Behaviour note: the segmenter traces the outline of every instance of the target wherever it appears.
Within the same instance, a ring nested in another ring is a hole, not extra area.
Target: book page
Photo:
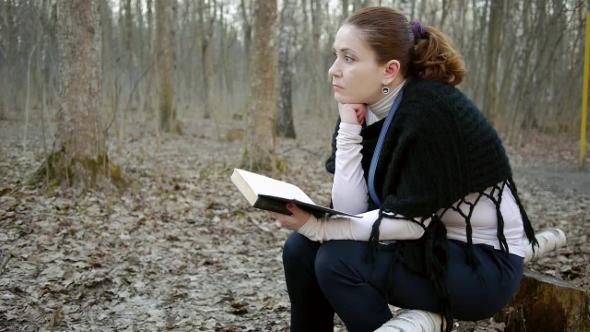
[[[242,170],[237,170],[242,177],[257,195],[260,194],[276,196],[291,199],[295,199],[301,202],[312,204],[315,204],[301,189],[294,185],[258,174]]]

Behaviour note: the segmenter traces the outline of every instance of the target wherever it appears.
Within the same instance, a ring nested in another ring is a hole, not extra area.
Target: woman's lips
[[[337,91],[343,90],[344,89],[340,86],[333,84],[333,89]]]

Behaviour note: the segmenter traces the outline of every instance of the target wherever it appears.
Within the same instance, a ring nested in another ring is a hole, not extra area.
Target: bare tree
[[[353,5],[353,12],[355,12],[362,8],[364,4],[363,5],[363,0],[354,0]]]
[[[294,17],[296,0],[284,0],[284,5],[281,20],[281,28],[279,36],[279,53],[278,57],[280,84],[280,93],[278,103],[277,118],[276,125],[277,135],[289,138],[296,138],[293,116],[292,103],[292,93],[293,65],[291,55],[295,47],[295,36]]]
[[[144,51],[146,45],[150,43],[145,41],[145,34],[146,30],[144,21],[143,6],[143,0],[135,0],[135,11],[137,19],[137,24],[135,29],[136,33],[133,39],[133,45],[132,50],[135,54],[136,64],[140,70],[136,71],[135,84],[133,88],[135,97],[136,107],[140,107],[144,104],[142,92],[146,89],[138,88],[143,86],[147,80],[143,78],[143,73],[150,65],[145,61],[150,59],[144,55],[149,54]]]
[[[489,120],[494,124],[496,116],[497,94],[497,89],[498,55],[501,47],[502,21],[504,5],[505,0],[493,0],[491,6],[490,21],[488,27],[487,49],[486,66],[486,83],[485,81],[486,91],[484,101],[484,113]]]
[[[17,16],[15,8],[15,3],[11,0],[3,2],[3,16],[1,21],[0,19],[0,31],[2,31],[2,57],[6,60],[5,63],[14,64],[18,56],[16,50],[18,41],[17,26],[15,22]],[[3,81],[3,85],[1,90],[2,96],[0,100],[2,100],[4,105],[3,109],[0,113],[0,119],[8,114],[9,108],[16,106],[16,98],[17,94],[13,92],[18,81],[15,78],[15,66],[8,66],[4,68],[5,73],[2,75]]]
[[[440,22],[439,27],[440,28],[444,27],[446,19],[448,15],[448,12],[449,0],[442,0],[442,5],[441,3],[442,11],[441,18]]]
[[[474,27],[473,31],[472,40],[484,40],[484,33],[486,30],[489,5],[489,1],[485,0],[483,4],[478,3],[480,1],[473,0],[473,15],[474,25],[477,24],[477,28]],[[485,84],[481,81],[486,77],[480,73],[481,62],[475,61],[471,61],[472,65],[468,72],[474,72],[478,74],[472,76],[471,86],[475,86],[474,91],[470,93],[472,98],[481,105],[481,89]],[[484,49],[485,43],[481,42],[477,43],[473,43],[473,54],[468,58],[473,59],[484,58]]]
[[[159,97],[160,129],[166,132],[177,132],[176,113],[174,102],[173,78],[172,69],[174,53],[173,42],[173,34],[171,24],[171,14],[168,0],[156,0],[156,22],[158,53]]]
[[[137,36],[134,36],[133,27],[133,21],[131,7],[132,9],[131,0],[125,0],[124,5],[124,10],[122,31],[123,35],[124,51],[125,53],[124,58],[126,63],[126,67],[129,93],[130,93],[130,100],[133,94],[134,72],[134,68],[132,46],[132,40]],[[124,112],[128,112],[125,109]]]
[[[277,8],[276,0],[256,0],[256,18],[254,28],[254,40],[249,84],[252,95],[247,112],[247,137],[245,141],[242,162],[243,167],[251,170],[265,172],[274,172],[276,168],[275,143],[276,139],[275,130],[274,88],[276,71],[275,66],[274,27]]]
[[[212,47],[215,19],[217,15],[217,5],[215,0],[208,2],[206,8],[205,5],[204,0],[199,0],[198,4],[199,12],[199,26],[202,66],[203,74],[201,76],[203,80],[204,92],[203,98],[204,110],[204,118],[210,118],[211,114],[212,106],[214,85],[213,80],[214,79],[213,74]]]
[[[102,59],[105,67],[104,71],[106,78],[106,93],[109,97],[109,103],[111,112],[112,124],[113,124],[117,141],[117,149],[118,153],[122,153],[122,142],[118,116],[118,98],[117,93],[115,90],[115,86],[112,81],[111,50],[110,52],[110,37],[112,28],[110,22],[110,12],[107,0],[100,0],[101,19],[103,30],[103,43],[102,41],[103,49],[103,57]]]
[[[312,22],[311,37],[312,45],[312,68],[314,87],[312,91],[313,100],[312,109],[318,111],[322,111],[322,101],[325,99],[321,92],[324,90],[319,88],[325,83],[325,79],[323,79],[326,75],[323,66],[321,48],[321,35],[322,17],[321,0],[310,0],[310,6]],[[322,112],[318,113],[323,116]]]
[[[99,21],[98,0],[72,0],[58,2],[58,29],[57,33],[59,57],[59,104],[57,136],[52,154],[48,157],[46,165],[41,166],[36,175],[36,179],[41,181],[47,178],[71,185],[82,184],[87,187],[98,184],[108,177],[111,169],[105,145],[105,135],[100,122],[101,104],[101,31]]]
[[[153,31],[154,31],[153,4],[153,0],[147,0],[146,5],[147,8],[146,13],[147,29],[146,33],[147,37],[146,53],[148,57],[147,74],[147,81],[145,87],[145,102],[144,107],[148,118],[156,112],[152,112],[153,106],[152,90],[154,78],[155,74],[154,65],[157,59],[154,51],[154,47],[155,41]]]
[[[252,0],[248,0],[248,5],[246,5],[246,0],[240,0],[240,11],[242,15],[242,26],[244,37],[244,45],[246,56],[247,61],[246,66],[246,76],[250,75],[249,74],[250,58],[250,54],[252,35],[251,11],[252,5]]]
[[[340,21],[341,22],[343,22],[349,15],[349,0],[342,0],[342,15]]]

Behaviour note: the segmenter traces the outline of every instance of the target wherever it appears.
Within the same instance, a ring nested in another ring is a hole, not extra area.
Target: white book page
[[[243,179],[250,185],[252,189],[257,195],[260,194],[276,196],[282,197],[288,199],[295,199],[301,202],[312,204],[315,204],[301,189],[294,185],[244,170],[238,170]]]

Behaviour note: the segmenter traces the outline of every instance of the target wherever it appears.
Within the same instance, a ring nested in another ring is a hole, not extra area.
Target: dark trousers
[[[434,288],[430,281],[409,271],[400,262],[392,266],[394,252],[381,250],[374,268],[365,258],[367,242],[349,241],[330,241],[322,244],[311,241],[295,231],[286,241],[283,252],[283,259],[288,293],[291,303],[291,332],[332,332],[334,313],[338,314],[350,332],[374,331],[392,317],[384,293],[387,288],[389,268],[393,268],[388,295],[390,304],[397,307],[435,312],[439,310]],[[474,251],[481,264],[477,272],[467,264],[465,243],[450,240],[449,257],[450,255],[448,283],[454,319],[473,321],[491,317],[505,306],[516,291],[521,280],[523,271],[523,258],[512,254],[508,255],[487,245],[474,245]]]

